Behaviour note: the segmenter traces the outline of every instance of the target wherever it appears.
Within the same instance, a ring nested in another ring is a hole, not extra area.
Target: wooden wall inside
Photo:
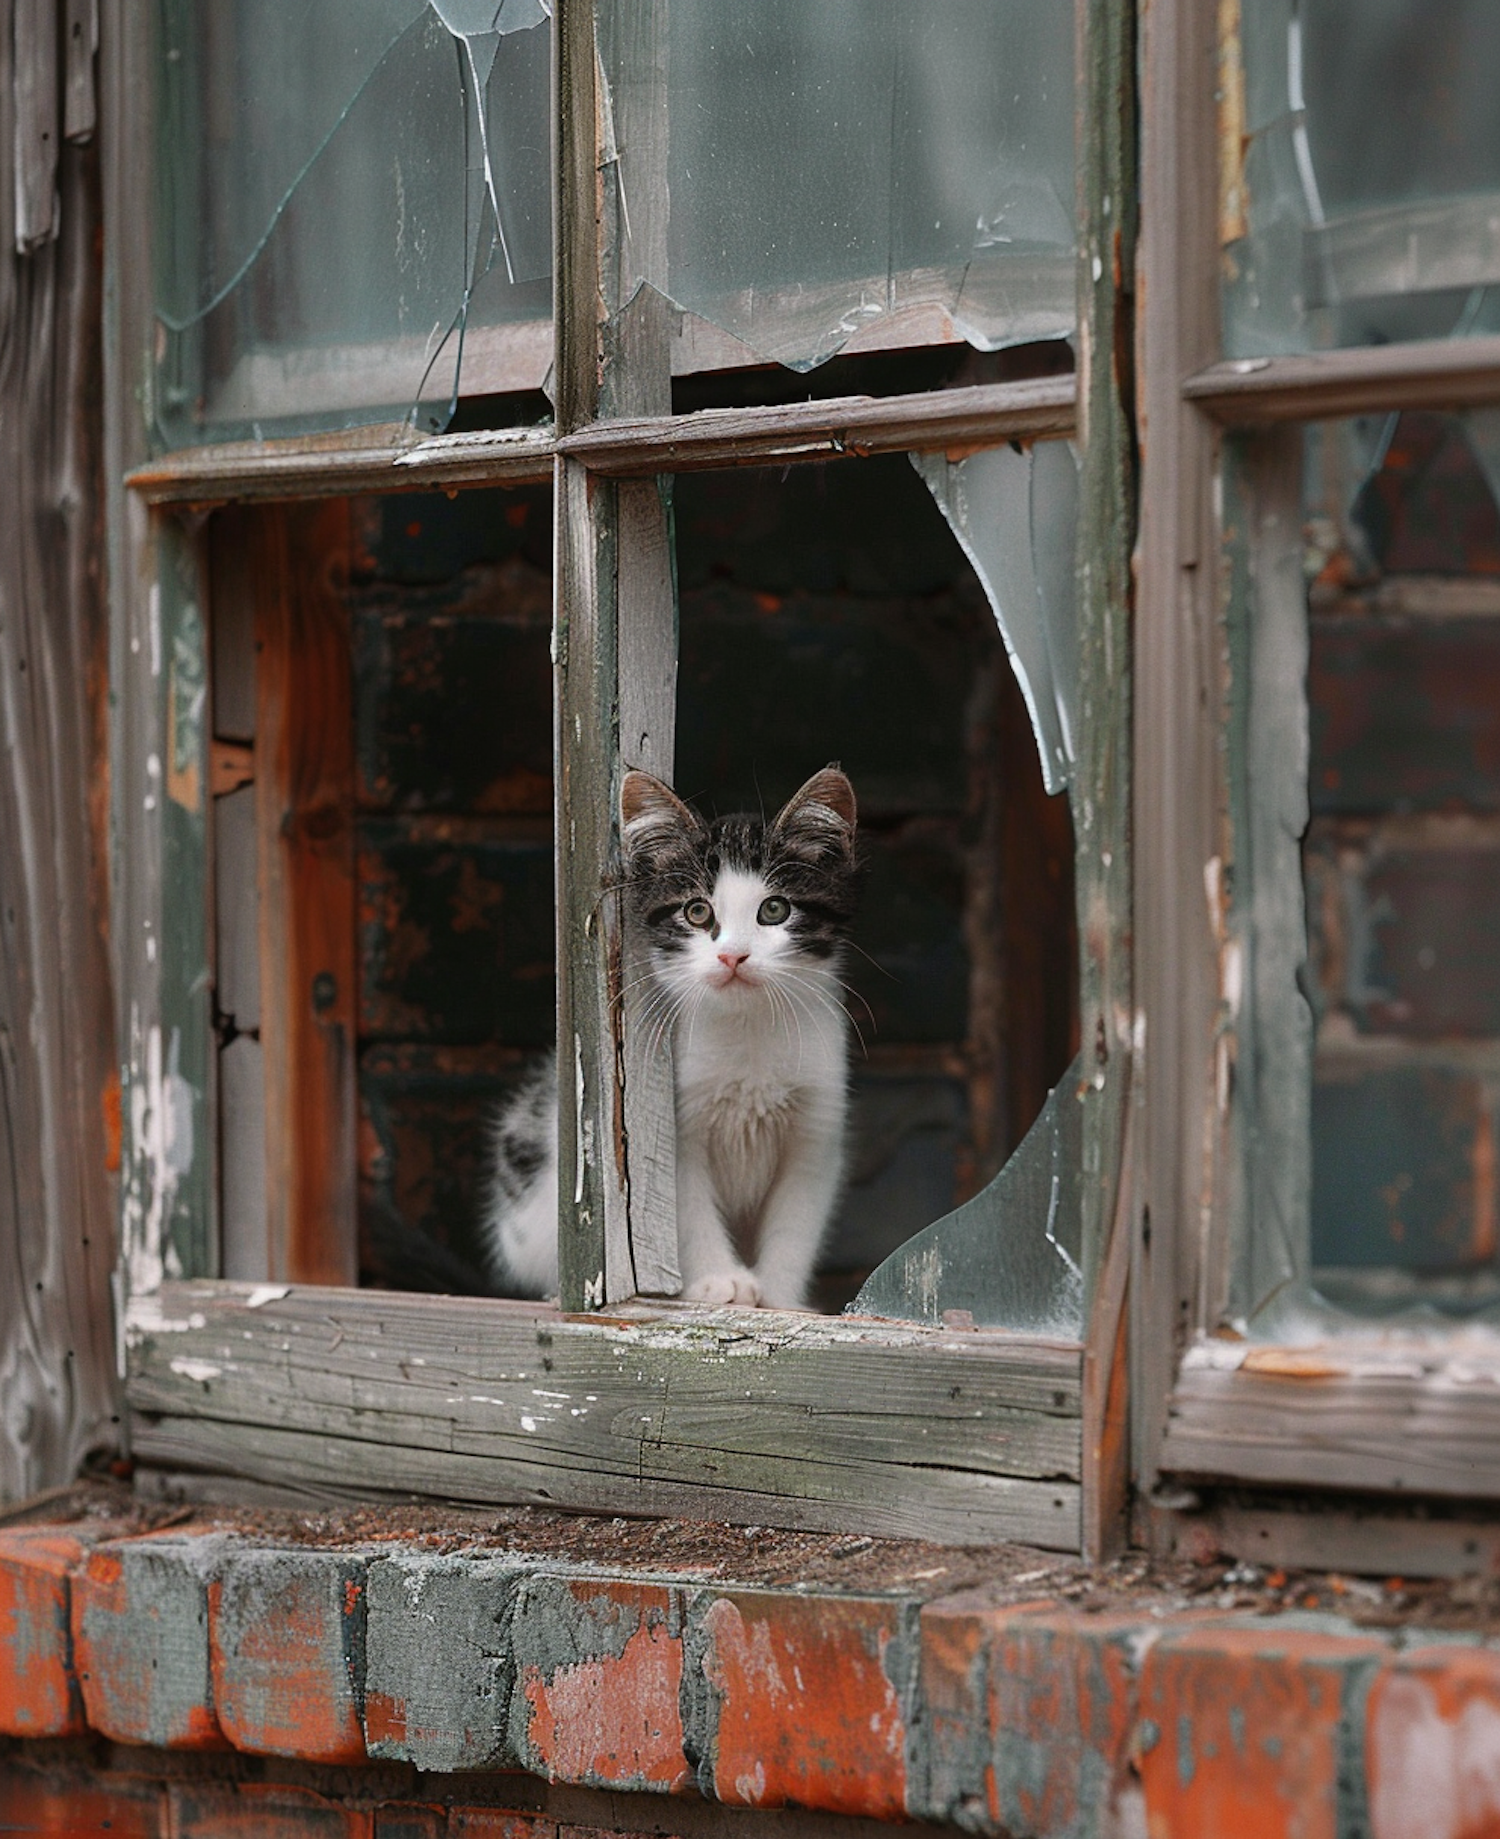
[[[109,1277],[115,1251],[111,1173],[119,1158],[119,1106],[108,947],[106,619],[103,574],[100,192],[93,129],[91,41],[63,32],[63,5],[0,0],[0,469],[6,500],[0,523],[0,1498],[13,1499],[69,1478],[89,1451],[116,1441]]]

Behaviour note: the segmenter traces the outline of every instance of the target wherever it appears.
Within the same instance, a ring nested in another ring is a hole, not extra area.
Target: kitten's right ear
[[[628,861],[662,846],[699,836],[702,830],[701,822],[664,782],[638,768],[625,773],[620,790],[620,821],[623,850]]]

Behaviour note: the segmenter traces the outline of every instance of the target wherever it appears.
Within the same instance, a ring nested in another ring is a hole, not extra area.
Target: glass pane
[[[1500,1103],[1500,976],[1493,942],[1500,929],[1500,518],[1495,414],[1407,412],[1326,424],[1242,444],[1231,470],[1230,513],[1236,568],[1230,631],[1235,680],[1231,734],[1236,786],[1231,944],[1246,951],[1235,1069],[1246,1218],[1237,1266],[1235,1314],[1274,1333],[1327,1308],[1415,1320],[1484,1314],[1500,1320],[1500,1224],[1496,1187],[1496,1113]]]
[[[445,426],[462,375],[466,393],[538,389],[550,358],[549,24],[543,0],[363,0],[359,6],[255,0],[209,6],[159,0],[155,44],[158,93],[156,423],[162,439],[176,443],[408,418],[425,431]]]
[[[1234,165],[1220,176],[1226,349],[1236,356],[1500,331],[1500,114],[1492,100],[1500,69],[1500,9],[1485,0],[1269,0],[1243,9],[1240,25],[1243,72],[1233,42],[1224,45],[1221,149]]]
[[[618,146],[620,244],[614,305],[624,308],[643,285],[793,370],[809,370],[853,341],[916,344],[960,337],[983,349],[1068,334],[1074,321],[1073,8],[1046,0],[935,0],[916,8],[891,0],[770,0],[751,8],[716,0],[631,0],[606,12],[605,66]]]

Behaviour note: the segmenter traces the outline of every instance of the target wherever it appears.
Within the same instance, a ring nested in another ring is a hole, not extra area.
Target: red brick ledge
[[[0,1735],[22,1738],[98,1737],[161,1750],[221,1750],[342,1767],[388,1761],[435,1773],[516,1770],[582,1788],[704,1794],[727,1805],[945,1822],[1020,1839],[1146,1831],[1154,1839],[1190,1834],[1455,1839],[1500,1832],[1500,1646],[1356,1629],[1331,1617],[1079,1612],[1050,1603],[998,1605],[981,1589],[926,1603],[901,1592],[845,1594],[630,1575],[493,1549],[444,1554],[402,1544],[339,1548],[281,1545],[218,1531],[161,1532],[89,1542],[70,1527],[27,1527],[0,1532]]]

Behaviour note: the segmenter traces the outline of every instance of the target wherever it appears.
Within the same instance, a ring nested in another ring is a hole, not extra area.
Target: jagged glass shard
[[[221,8],[158,0],[155,43],[158,97],[156,311],[160,329],[154,408],[158,434],[170,444],[406,419],[426,432],[446,424],[462,376],[469,392],[539,388],[550,356],[549,19],[540,0],[363,0],[359,6],[287,8],[280,0],[242,0]]]
[[[622,135],[617,173],[627,221],[658,200],[671,201],[666,234],[629,241],[616,302],[624,308],[643,285],[791,369],[808,370],[881,321],[905,318],[909,345],[959,336],[983,349],[1068,334],[1074,325],[1073,8],[1048,0],[936,0],[919,7],[891,0],[622,0],[601,18],[607,90],[656,96],[650,135]]]
[[[1077,516],[1077,466],[1070,445],[1045,441],[1023,450],[1002,446],[953,463],[938,453],[911,456],[985,588],[1030,713],[1047,791],[1056,794],[1070,785],[1075,764],[1079,666],[1074,569]]]
[[[1243,149],[1241,168],[1221,175],[1221,238],[1225,246],[1226,348],[1233,356],[1490,332],[1500,327],[1500,115],[1493,107],[1494,74],[1500,67],[1500,12],[1490,0],[1441,0],[1416,8],[1401,0],[1264,0],[1220,15],[1238,19],[1238,34],[1221,47],[1221,149]]]
[[[1082,1162],[1081,1060],[1076,1057],[1015,1152],[986,1189],[903,1244],[870,1276],[848,1312],[940,1324],[947,1311],[964,1312],[976,1326],[992,1326],[1063,1339],[1079,1339],[1084,1327],[1084,1284],[1081,1263],[1080,1177]]]

